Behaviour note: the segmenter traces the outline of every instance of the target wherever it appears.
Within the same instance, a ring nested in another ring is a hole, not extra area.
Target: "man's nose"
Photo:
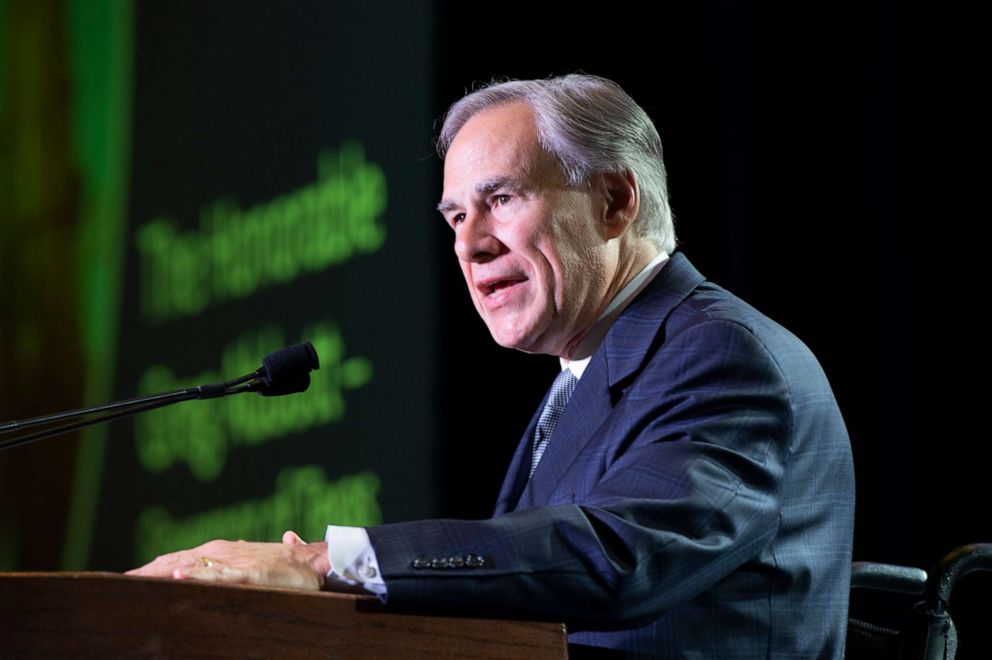
[[[491,219],[485,213],[469,212],[466,216],[457,232],[454,249],[459,259],[468,262],[485,262],[497,256],[502,248],[502,244],[491,231]]]

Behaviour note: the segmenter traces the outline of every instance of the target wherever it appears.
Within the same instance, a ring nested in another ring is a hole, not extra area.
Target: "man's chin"
[[[518,350],[527,353],[532,353],[533,351],[527,349],[528,344],[523,343],[515,340],[503,339],[494,334],[490,333],[496,344],[503,348]]]
[[[514,349],[529,353],[534,352],[528,349],[531,343],[527,337],[514,332],[509,332],[504,329],[490,326],[489,329],[491,337],[495,343],[504,348]]]
[[[526,334],[514,332],[497,331],[490,327],[490,333],[494,341],[502,347],[512,349],[530,354],[543,354],[556,355],[559,353],[551,346],[549,346],[542,336],[535,333]]]

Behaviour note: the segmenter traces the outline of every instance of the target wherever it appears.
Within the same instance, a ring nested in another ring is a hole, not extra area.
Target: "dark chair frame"
[[[977,571],[992,571],[992,544],[972,544],[956,548],[939,561],[929,574],[918,568],[867,562],[856,562],[852,565],[851,588],[924,596],[907,615],[906,622],[901,630],[887,628],[853,618],[849,620],[846,657],[852,660],[863,657],[893,660],[953,660],[957,650],[957,634],[948,607],[954,585],[963,577]]]

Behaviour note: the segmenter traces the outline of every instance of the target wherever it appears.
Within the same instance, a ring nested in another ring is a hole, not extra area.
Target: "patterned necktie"
[[[577,384],[577,379],[568,368],[564,368],[558,375],[552,385],[544,408],[538,420],[535,431],[530,474],[532,476],[546,449],[548,442],[558,423]]]

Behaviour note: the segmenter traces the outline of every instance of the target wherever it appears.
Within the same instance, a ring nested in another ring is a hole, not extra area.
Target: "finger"
[[[157,560],[143,566],[127,571],[126,575],[150,577],[168,577],[172,574],[174,567],[172,563],[166,564]]]
[[[138,576],[159,577],[168,577],[176,565],[187,565],[190,563],[188,559],[188,554],[181,552],[174,552],[157,556],[155,559],[145,565],[126,572],[125,574]]]
[[[155,573],[147,565],[141,567],[129,570],[125,572],[125,575],[138,576],[155,576]]]
[[[308,545],[298,534],[291,530],[287,530],[282,536],[282,543],[290,545]]]
[[[220,567],[187,567],[174,569],[173,577],[176,579],[190,579],[208,582],[239,583],[249,582],[247,572],[241,569],[234,568],[227,566]]]

